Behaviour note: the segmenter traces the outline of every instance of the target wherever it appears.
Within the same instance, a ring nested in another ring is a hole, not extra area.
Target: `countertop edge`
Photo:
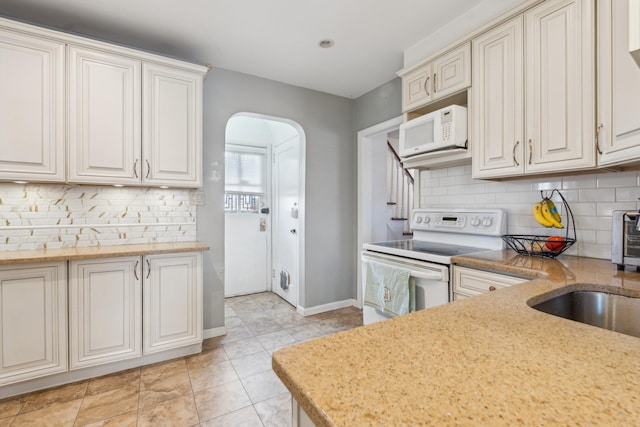
[[[132,244],[105,246],[98,246],[78,248],[43,249],[39,250],[17,251],[0,251],[0,265],[6,265],[73,260],[144,255],[156,254],[190,252],[206,251],[211,248],[204,243],[199,241],[191,242],[154,243],[144,244]]]

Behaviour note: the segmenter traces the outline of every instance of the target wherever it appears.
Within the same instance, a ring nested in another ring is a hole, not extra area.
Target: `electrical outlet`
[[[192,191],[190,194],[190,204],[193,206],[204,206],[205,204],[205,195],[203,191]]]

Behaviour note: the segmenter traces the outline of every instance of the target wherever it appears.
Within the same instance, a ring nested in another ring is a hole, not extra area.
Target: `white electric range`
[[[362,264],[362,295],[366,286],[367,264],[372,261],[395,267],[409,269],[416,286],[416,310],[428,308],[449,302],[451,293],[450,284],[451,278],[450,265],[452,256],[471,254],[489,250],[497,250],[505,248],[501,236],[506,233],[507,219],[506,212],[500,209],[477,209],[441,208],[439,209],[415,209],[412,213],[410,224],[413,234],[413,239],[371,243],[365,243],[361,254]],[[389,318],[389,316],[366,305],[363,308],[364,325]]]

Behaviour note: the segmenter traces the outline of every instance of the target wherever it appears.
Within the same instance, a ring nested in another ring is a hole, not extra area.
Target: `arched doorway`
[[[225,143],[225,297],[268,291],[272,291],[297,308],[300,290],[303,286],[304,211],[304,158],[305,136],[301,127],[290,120],[250,113],[237,113],[227,121]]]

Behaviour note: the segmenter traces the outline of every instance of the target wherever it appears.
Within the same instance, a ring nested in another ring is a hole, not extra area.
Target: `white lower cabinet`
[[[66,371],[67,367],[67,262],[0,266],[0,385],[4,385]]]
[[[202,341],[203,317],[202,308],[203,303],[202,286],[202,255],[199,251],[193,253],[149,255],[144,257],[145,267],[143,291],[143,311],[144,315],[143,328],[143,354],[148,354],[197,343]]]
[[[522,283],[532,279],[511,276],[464,267],[456,266],[453,267],[453,286],[454,300],[458,300],[479,295],[502,288]]]
[[[119,258],[70,261],[69,290],[70,369],[77,369],[141,356],[142,328],[142,281],[140,275],[141,256]]]

